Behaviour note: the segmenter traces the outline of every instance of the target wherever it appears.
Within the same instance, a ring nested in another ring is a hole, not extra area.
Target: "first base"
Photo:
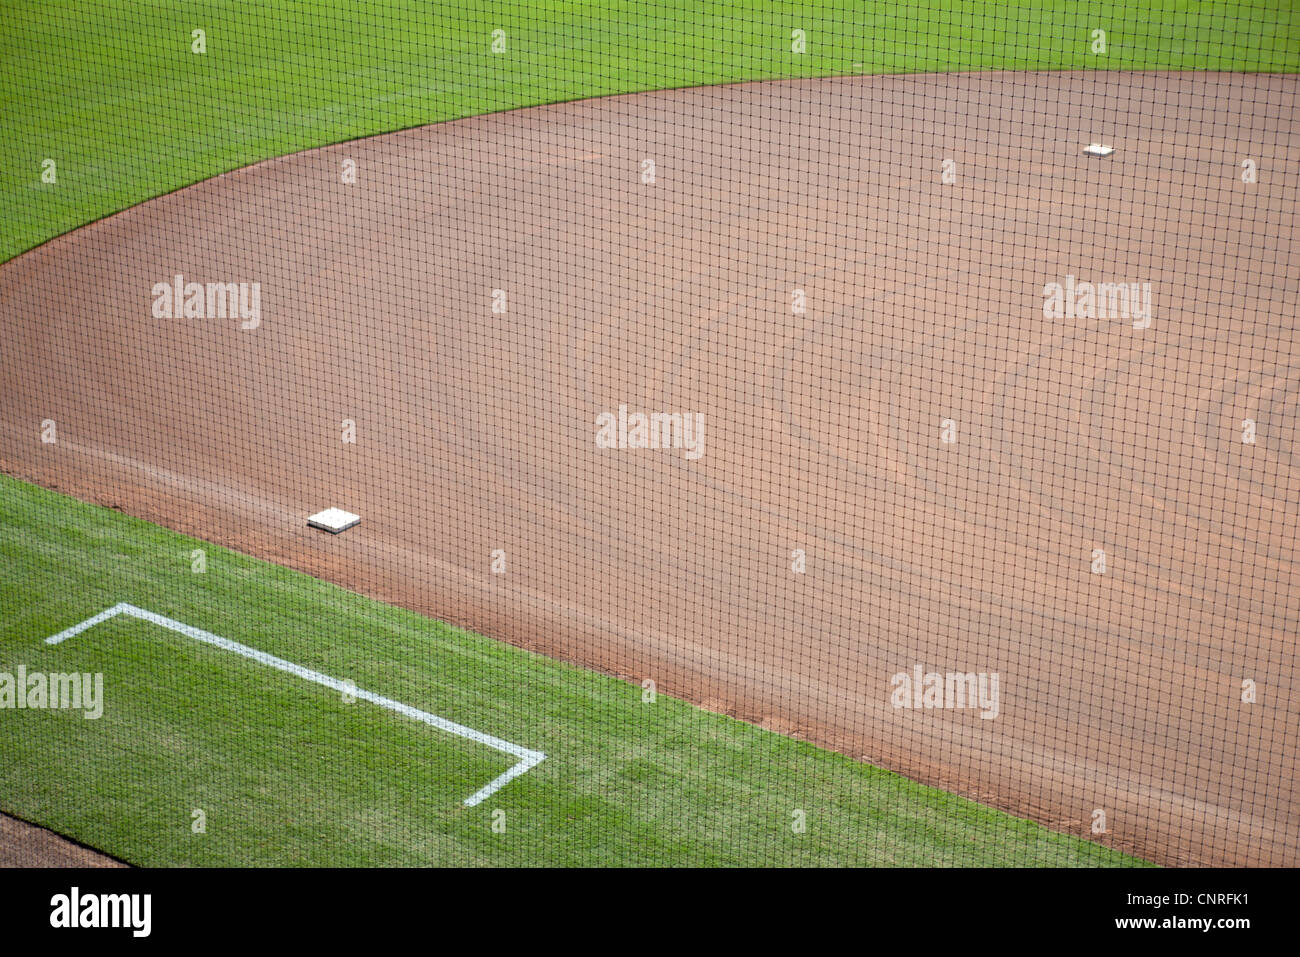
[[[1096,156],[1108,156],[1115,152],[1115,148],[1111,146],[1093,143],[1084,149],[1085,154]]]
[[[360,520],[359,516],[336,507],[332,507],[310,516],[306,521],[309,526],[325,530],[337,534],[358,524]]]

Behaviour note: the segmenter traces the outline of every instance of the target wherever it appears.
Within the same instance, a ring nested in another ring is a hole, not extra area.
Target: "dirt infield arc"
[[[1105,812],[1105,842],[1163,863],[1300,864],[1295,635],[1300,609],[1295,548],[1300,476],[1291,466],[1297,397],[1295,217],[1296,78],[1262,75],[991,73],[774,82],[607,98],[472,118],[302,153],[216,177],[59,238],[1,267],[0,463],[7,472],[316,574],[357,590],[568,660],[657,684],[661,690],[812,740],[1079,835]],[[705,414],[704,455],[596,448],[596,417],[619,408]],[[150,289],[178,274],[197,282],[260,282],[262,324],[245,331],[235,319],[155,319]],[[1154,320],[1146,330],[1118,318],[1045,319],[1042,288],[1067,279],[1152,283]],[[998,672],[1000,712],[892,708],[890,677],[919,665],[927,671]],[[361,514],[362,525],[336,538],[305,528],[305,515],[333,504]],[[1081,155],[1097,139],[1118,147],[1106,161]],[[1259,182],[1240,181],[1242,157],[1258,162]],[[1257,421],[1258,442],[1239,441],[1242,419]],[[1244,679],[1261,689],[1253,706],[1240,701]],[[954,159],[958,181],[941,183],[942,159]],[[57,422],[57,444],[40,442],[45,419]],[[506,573],[491,573],[492,550],[505,550]],[[1092,573],[1094,548],[1106,551],[1106,574]],[[341,181],[343,159],[356,161],[357,182]],[[957,442],[941,442],[942,420],[953,419]],[[806,292],[806,312],[791,313],[794,289]],[[494,290],[506,291],[507,312],[492,313]]]

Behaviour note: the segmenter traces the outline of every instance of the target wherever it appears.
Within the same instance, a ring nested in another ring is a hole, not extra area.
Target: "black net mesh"
[[[50,864],[98,850],[130,864],[1237,865],[1298,863],[1296,657],[1298,476],[1291,471],[1300,381],[1294,345],[1300,267],[1294,255],[1300,30],[1287,3],[822,4],[389,2],[146,5],[73,0],[8,8],[0,25],[0,512],[0,863]],[[308,524],[330,507],[361,519],[337,534]]]

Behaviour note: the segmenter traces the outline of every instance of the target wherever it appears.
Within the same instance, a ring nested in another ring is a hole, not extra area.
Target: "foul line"
[[[258,650],[127,603],[120,603],[44,640],[46,644],[58,644],[118,615],[125,614],[160,626],[206,644],[219,648],[345,694],[349,694],[435,728],[487,746],[516,758],[516,764],[463,801],[466,806],[475,806],[517,777],[541,763],[547,757],[543,752],[530,750],[394,700],[356,687],[348,683]]]

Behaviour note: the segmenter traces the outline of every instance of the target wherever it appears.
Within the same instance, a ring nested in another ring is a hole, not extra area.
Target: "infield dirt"
[[[219,176],[56,239],[0,267],[0,465],[8,473],[320,576],[360,592],[695,701],[1164,864],[1298,864],[1296,634],[1300,600],[1294,551],[1300,480],[1291,463],[1297,406],[1295,196],[1278,171],[1295,172],[1297,78],[1263,74],[983,73],[785,81],[613,97],[476,117],[301,153]],[[704,415],[705,453],[596,447],[597,417],[619,408]],[[1153,286],[1153,319],[1145,330],[1122,318],[1047,319],[1043,288],[1070,278]],[[261,321],[154,318],[152,289],[179,274],[196,283],[260,283]],[[893,708],[891,677],[914,669],[999,674],[999,711]],[[306,516],[334,504],[362,515],[362,524],[336,538],[305,527]],[[1095,140],[1117,147],[1106,160],[1082,155]],[[1259,182],[1241,182],[1242,159],[1257,161]],[[1256,444],[1240,441],[1245,418],[1257,422]],[[1258,702],[1242,703],[1243,680],[1257,682]],[[57,443],[41,442],[42,421],[56,422]],[[356,183],[342,182],[343,160],[356,161]],[[943,160],[955,161],[956,183],[941,182]]]
[[[69,840],[48,830],[0,813],[0,868],[59,867],[122,867],[126,865],[97,851]]]

